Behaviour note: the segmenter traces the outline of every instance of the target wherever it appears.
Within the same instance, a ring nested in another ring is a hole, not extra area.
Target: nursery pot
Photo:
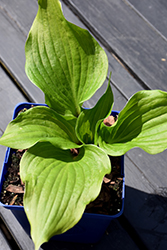
[[[98,241],[104,233],[107,228],[112,220],[118,217],[123,213],[124,205],[125,184],[124,171],[124,156],[121,156],[121,177],[123,178],[122,197],[122,207],[118,213],[114,215],[93,214],[89,213],[84,213],[81,219],[74,227],[63,234],[52,237],[52,240],[57,240],[71,242],[90,243],[94,243]],[[30,235],[30,226],[24,210],[23,206],[10,205],[6,205],[0,202],[0,205],[6,208],[6,209],[10,209],[26,232]],[[11,162],[11,156],[14,150],[8,147],[7,149],[4,161],[0,178],[0,192],[1,194],[3,184],[7,170]],[[33,106],[40,106],[38,105],[44,106],[45,104],[24,103],[20,103],[15,107],[13,115],[13,120],[17,116],[20,111],[26,108],[27,109],[31,108],[33,104]],[[112,111],[112,115],[115,116],[120,112],[117,111]]]

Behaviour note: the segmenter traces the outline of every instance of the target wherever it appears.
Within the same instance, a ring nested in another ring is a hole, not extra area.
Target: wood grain
[[[121,110],[131,95],[137,91],[144,89],[151,89],[158,88],[163,90],[167,90],[166,78],[167,72],[167,65],[165,60],[167,55],[166,30],[166,0],[157,1],[145,0],[141,1],[129,0],[90,0],[92,1],[63,0],[63,11],[66,18],[70,21],[84,28],[88,28],[99,41],[104,48],[109,58],[109,72],[112,71],[112,87],[115,99],[114,109]],[[166,151],[156,156],[151,156],[138,149],[133,149],[127,153],[125,159],[126,181],[126,189],[125,210],[122,219],[113,221],[109,228],[108,234],[104,236],[98,244],[91,246],[86,246],[71,243],[53,242],[46,243],[43,247],[44,250],[61,249],[104,249],[133,249],[165,250],[167,243],[167,206],[167,188],[166,181],[167,177],[166,170],[167,155]],[[24,70],[25,57],[24,56],[24,46],[27,34],[37,11],[37,0],[31,0],[25,1],[19,0],[0,0],[0,60],[1,64],[0,71],[0,137],[12,116],[13,108],[17,102],[26,100],[24,93],[28,98],[37,102],[44,102],[43,94],[27,79]],[[13,236],[23,250],[29,250],[33,249],[33,243],[23,230],[11,212],[0,207],[0,213],[13,235]],[[108,79],[104,84],[90,100],[85,103],[85,107],[92,107],[106,90]],[[1,168],[5,151],[5,147],[0,146],[0,168]],[[126,218],[132,229],[125,225],[123,218]],[[3,66],[9,73],[9,75],[5,73]]]
[[[126,156],[125,161],[126,188],[126,194],[124,215],[127,219],[130,224],[131,224],[142,240],[147,249],[154,250],[165,250],[167,245],[167,226],[166,222],[167,214],[167,189],[165,188],[163,193],[157,193],[154,186],[150,183],[150,179],[148,179],[149,175],[145,176],[138,167],[136,167],[138,163],[132,162],[130,158]],[[150,166],[150,171],[152,170],[154,173],[155,167],[154,166]],[[146,167],[147,171],[149,169],[147,165]],[[161,175],[159,173],[159,178]],[[156,185],[156,181],[154,184]]]
[[[25,68],[25,54],[24,49],[26,38],[25,34],[22,32],[22,28],[19,27],[17,21],[18,17],[16,15],[12,16],[12,13],[8,11],[7,7],[10,6],[11,1],[6,1],[6,5],[5,9],[0,1],[0,59],[0,63],[4,66],[11,76],[13,78],[20,88],[31,101],[38,102],[43,102],[44,98],[40,90],[34,85],[30,82],[25,73],[24,66]],[[26,8],[23,9],[23,14],[21,7],[19,13],[22,13],[22,21],[27,18],[24,17],[27,16],[27,12],[34,16],[36,16],[32,8],[32,12]],[[16,6],[18,6],[18,0]],[[22,3],[26,1],[20,1]],[[13,11],[16,8],[12,8]],[[32,18],[31,21],[32,23]]]
[[[86,0],[81,2],[76,0],[63,0],[67,3],[74,7],[77,11],[78,15],[82,16],[82,19],[89,28],[110,51],[112,51],[131,72],[145,88],[167,90],[166,79],[167,67],[166,62],[160,60],[165,57],[166,59],[167,47],[167,42],[147,22],[131,8],[127,2],[123,0],[113,1],[115,0],[104,0],[103,3],[99,0],[92,0],[90,1]]]
[[[139,15],[143,16],[143,18],[146,18],[148,22],[152,25],[154,29],[156,29],[159,34],[165,39],[167,39],[167,1],[165,0],[153,0],[155,1],[149,0],[144,0],[140,1],[132,0],[128,0],[125,2],[129,2],[135,8]]]
[[[0,228],[0,249],[3,250],[11,250],[11,249],[3,234]]]

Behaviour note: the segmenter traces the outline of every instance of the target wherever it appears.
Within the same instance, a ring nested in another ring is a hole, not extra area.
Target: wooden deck
[[[93,34],[103,47],[108,55],[109,63],[109,72],[112,71],[112,84],[115,100],[114,109],[121,110],[131,95],[137,91],[144,89],[159,89],[167,91],[167,0],[144,0],[140,1],[134,0],[62,0],[65,17],[70,21],[89,30]],[[158,250],[167,250],[167,151],[157,155],[151,156],[139,149],[133,149],[128,152],[125,157],[126,193],[124,214],[117,220],[112,221],[105,235],[97,244],[91,245],[76,244],[59,242],[50,242],[43,245],[40,249],[49,250],[79,250],[83,249],[106,250],[135,250],[139,249]],[[0,0],[0,137],[11,119],[14,107],[17,103],[25,101],[44,102],[43,94],[30,82],[26,76],[24,69],[25,60],[24,47],[27,35],[37,11],[37,0]],[[11,212],[0,207],[0,250],[14,249],[33,250],[33,244],[31,240],[26,234]],[[105,90],[107,84],[107,80],[104,85],[96,94],[92,99],[85,104],[88,107],[92,107]],[[0,146],[0,170],[2,165],[6,148]]]

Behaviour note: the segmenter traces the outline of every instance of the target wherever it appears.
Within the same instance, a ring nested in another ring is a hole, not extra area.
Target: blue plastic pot
[[[94,243],[98,241],[104,233],[107,228],[112,220],[118,217],[123,213],[124,205],[125,184],[124,171],[124,156],[122,156],[121,159],[121,174],[123,178],[122,202],[122,208],[119,213],[115,215],[109,216],[111,215],[92,214],[88,213],[84,213],[81,219],[74,227],[63,234],[54,236],[52,239],[53,240],[72,242],[89,243]],[[0,202],[0,205],[6,208],[11,210],[11,211],[15,216],[26,232],[30,235],[30,226],[24,210],[24,207],[20,206],[12,205],[6,205]],[[10,159],[12,154],[14,150],[10,148],[7,148],[5,158],[2,169],[0,180],[0,194],[2,190],[2,188],[3,182],[4,182],[8,167],[10,164]],[[37,106],[41,105],[42,106],[47,105],[43,104],[25,103],[21,103],[16,106],[14,111],[13,118],[14,119],[21,110],[25,108],[29,109],[32,105]],[[116,116],[119,112],[117,111],[113,111],[111,115]]]

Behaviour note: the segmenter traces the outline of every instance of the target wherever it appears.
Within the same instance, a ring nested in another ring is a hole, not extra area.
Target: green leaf
[[[76,117],[72,116],[62,116],[57,113],[53,110],[47,107],[42,106],[38,106],[30,109],[25,112],[20,113],[16,119],[9,123],[3,135],[0,139],[0,143],[5,146],[18,149],[26,149],[30,147],[36,143],[42,141],[49,141],[54,145],[61,148],[65,149],[76,148],[80,147],[79,142],[75,134]]]
[[[99,194],[104,175],[111,171],[111,167],[109,157],[104,152],[104,151],[94,145],[87,145],[82,147],[77,156],[73,156],[70,150],[63,150],[56,148],[51,144],[47,142],[42,143],[38,143],[26,152],[22,158],[20,172],[21,178],[25,183],[24,208],[31,225],[31,235],[37,250],[43,242],[47,242],[53,235],[62,233],[73,227],[80,219],[85,209],[86,205],[95,199]]]
[[[95,134],[100,123],[103,120],[108,116],[110,115],[112,109],[113,103],[113,95],[112,90],[110,84],[110,79],[109,81],[108,88],[104,94],[97,103],[92,109],[87,109],[83,110],[77,120],[76,127],[76,133],[78,137],[81,142],[89,144],[90,143],[94,143],[95,135]]]
[[[36,85],[44,92],[47,104],[59,113],[64,114],[71,113],[77,117],[80,112],[80,107],[82,103],[90,98],[103,83],[106,77],[108,68],[108,60],[104,51],[93,37],[89,33],[89,32],[76,26],[65,19],[62,12],[60,2],[57,0],[40,0],[38,12],[31,29],[27,40],[25,49],[26,53],[26,72],[31,81]]]
[[[159,90],[153,90],[149,91],[141,91],[135,94],[129,101],[123,110],[119,114],[117,122],[111,127],[106,127],[102,122],[99,132],[99,146],[105,150],[108,154],[113,156],[122,155],[132,148],[135,147],[139,147],[148,153],[152,154],[156,154],[164,151],[167,147],[167,93]]]

